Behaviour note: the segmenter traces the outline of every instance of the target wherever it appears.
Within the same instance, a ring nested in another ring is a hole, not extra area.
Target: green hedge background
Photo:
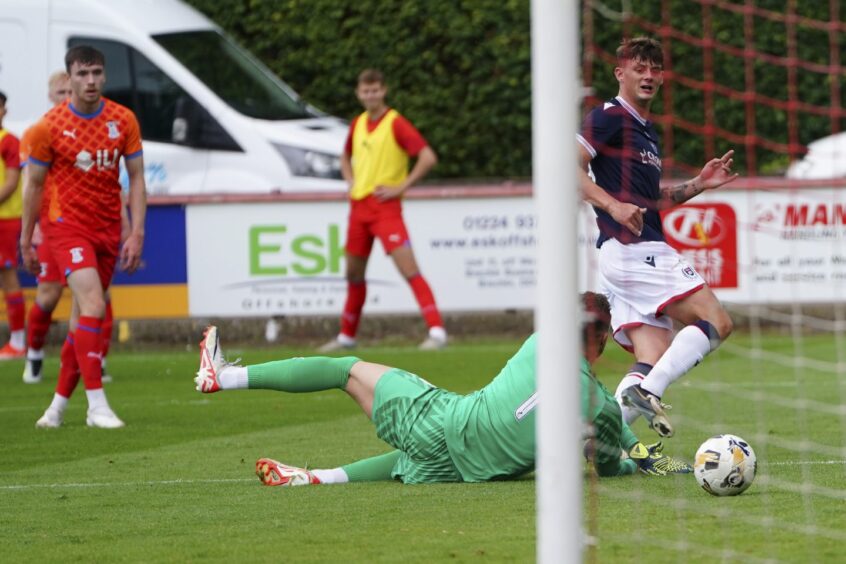
[[[431,178],[525,178],[531,175],[530,1],[524,0],[188,0],[261,59],[314,106],[348,120],[361,111],[353,92],[357,73],[364,67],[377,67],[385,72],[390,90],[388,102],[412,120],[439,154],[440,161]],[[672,26],[693,36],[702,36],[702,6],[689,0],[640,0],[630,3],[635,17],[657,23],[662,22],[662,5],[669,5]],[[594,12],[594,43],[611,54],[625,33],[640,34],[640,28]],[[755,47],[773,55],[787,55],[786,25],[756,17]],[[674,160],[684,166],[701,166],[706,159],[703,137],[675,128]],[[800,25],[798,29],[798,54],[801,59],[828,65],[828,34]],[[676,40],[667,43],[675,69],[694,79],[703,80],[702,50]],[[715,40],[744,47],[743,16],[712,6]],[[787,101],[787,74],[784,69],[759,61],[754,68],[759,92]],[[829,105],[828,76],[799,70],[797,84],[801,101],[822,105]],[[703,123],[703,92],[667,83],[673,89],[677,116],[698,123]],[[787,142],[786,113],[759,105],[756,109],[757,133],[774,141]],[[715,112],[719,126],[739,134],[746,134],[744,104],[716,95]],[[717,54],[715,80],[732,88],[744,89],[743,60]],[[829,118],[802,114],[800,121],[800,142],[805,144],[832,132]],[[617,94],[611,66],[596,60],[593,86],[600,99]],[[790,156],[757,149],[759,172],[781,174]],[[822,20],[829,18],[829,2],[797,2],[799,15]],[[756,6],[784,13],[788,0],[756,0]],[[735,147],[741,171],[745,165],[742,147]],[[728,148],[728,142],[716,140],[717,150]],[[662,113],[660,96],[652,110]],[[618,3],[605,1],[604,5],[619,9]],[[841,42],[841,61],[846,61]]]

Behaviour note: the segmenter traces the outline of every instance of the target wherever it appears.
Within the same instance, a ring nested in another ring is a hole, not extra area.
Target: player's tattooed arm
[[[658,206],[663,209],[681,204],[707,190],[715,189],[736,179],[740,175],[732,171],[734,150],[730,150],[720,158],[715,158],[709,161],[695,178],[679,185],[660,189],[661,199]]]
[[[683,203],[698,195],[705,190],[705,186],[699,181],[698,177],[678,185],[670,187],[665,186],[660,189],[661,198],[665,203],[664,207],[672,207]]]

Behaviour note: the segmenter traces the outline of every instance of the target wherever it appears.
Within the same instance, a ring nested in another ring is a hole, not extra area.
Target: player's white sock
[[[86,394],[89,406],[89,410],[93,410],[99,408],[110,408],[104,392],[103,388],[99,388],[90,390],[86,388]]]
[[[66,410],[68,403],[68,398],[65,397],[57,393],[54,393],[54,396],[49,407],[50,408],[62,413]]]
[[[29,360],[44,360],[44,353],[43,349],[37,349],[27,348],[27,354],[26,358]]]
[[[10,344],[17,349],[21,350],[26,347],[25,336],[25,330],[23,329],[11,331],[10,338]]]
[[[616,390],[615,397],[621,409],[623,419],[629,426],[640,416],[640,412],[635,409],[624,404],[622,400],[622,392],[629,387],[640,384],[651,370],[652,366],[645,363],[635,363],[629,370],[629,371],[622,379]]]
[[[700,362],[712,349],[712,342],[701,327],[696,325],[689,325],[683,329],[676,335],[671,344],[641,384],[643,389],[661,398],[667,387]]]
[[[311,470],[312,474],[314,474],[322,484],[333,484],[348,483],[349,479],[346,473],[341,467],[331,469],[323,469]]]
[[[248,387],[248,371],[246,367],[236,366],[226,366],[218,375],[218,381],[222,390],[247,389]]]

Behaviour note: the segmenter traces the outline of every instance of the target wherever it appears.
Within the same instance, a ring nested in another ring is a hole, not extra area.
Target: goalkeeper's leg
[[[203,340],[200,345],[201,355],[199,370],[194,380],[198,391],[211,393],[223,390],[244,389],[269,389],[293,393],[315,392],[334,388],[346,391],[361,407],[368,417],[372,417],[372,408],[377,381],[392,367],[362,361],[355,357],[300,357],[244,367],[226,361],[219,340],[219,330],[215,325],[206,329]]]

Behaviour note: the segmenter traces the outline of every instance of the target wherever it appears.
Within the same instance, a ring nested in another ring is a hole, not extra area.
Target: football
[[[757,463],[756,455],[750,445],[740,437],[728,434],[722,434],[708,439],[701,445],[696,453],[694,467],[694,474],[697,481],[702,488],[709,493],[716,496],[730,496],[739,495],[750,487],[756,475]]]

